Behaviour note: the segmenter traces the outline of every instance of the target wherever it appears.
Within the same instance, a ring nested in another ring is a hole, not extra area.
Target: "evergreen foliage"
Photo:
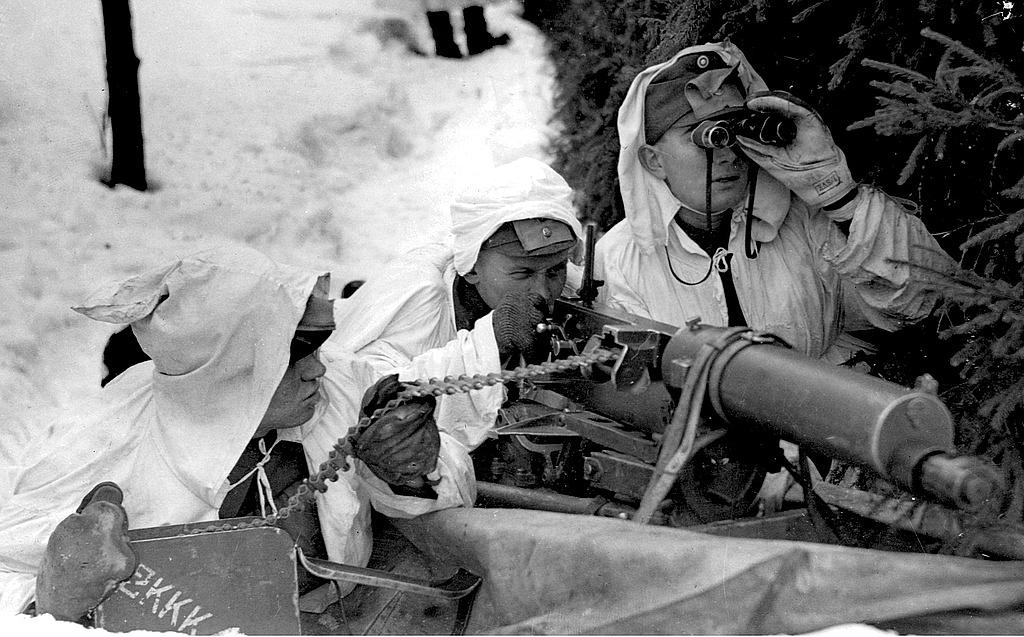
[[[965,270],[954,280],[943,281],[946,303],[933,319],[881,345],[890,355],[872,361],[879,375],[909,386],[917,374],[927,371],[940,378],[943,396],[960,425],[957,444],[963,449],[989,455],[1019,474],[1024,450],[1024,89],[1024,3],[1001,0],[916,0],[912,2],[815,0],[564,0],[538,20],[550,39],[557,83],[555,119],[561,134],[551,143],[556,166],[579,193],[580,214],[606,229],[622,218],[616,175],[618,143],[615,125],[617,110],[634,75],[645,66],[666,60],[684,46],[728,38],[740,47],[771,88],[788,90],[816,106],[846,154],[856,178],[917,202],[918,214]]]
[[[606,229],[623,217],[617,191],[616,167],[618,143],[615,125],[617,110],[634,75],[645,66],[665,60],[684,46],[728,38],[741,48],[771,88],[788,90],[817,106],[846,154],[856,177],[917,202],[928,225],[952,252],[966,238],[965,217],[978,206],[972,193],[987,187],[986,146],[970,136],[947,135],[942,155],[932,158],[910,179],[899,180],[905,160],[917,141],[905,137],[884,139],[869,126],[847,132],[846,127],[869,116],[874,111],[876,92],[868,85],[878,72],[859,63],[867,58],[930,75],[942,51],[920,34],[925,27],[944,34],[1020,75],[1024,64],[1020,49],[1024,36],[1024,18],[1020,9],[1004,20],[1001,1],[919,0],[915,2],[818,0],[564,0],[546,5],[538,21],[548,37],[556,76],[555,121],[560,135],[551,143],[555,166],[578,192],[581,215]]]
[[[551,142],[555,168],[577,192],[577,204],[585,219],[612,220],[613,210],[621,210],[615,167],[618,150],[616,127],[617,108],[647,54],[657,43],[670,3],[664,0],[633,0],[592,2],[585,0],[570,0],[566,2],[550,3],[539,21],[547,36],[555,70],[556,89],[554,118],[561,134]]]
[[[965,426],[961,434],[961,444],[1000,455],[1009,445],[1019,456],[1024,449],[1024,320],[1024,164],[1024,86],[1019,75],[1005,65],[987,58],[963,44],[931,30],[923,30],[924,37],[942,46],[933,77],[895,65],[865,59],[864,65],[888,74],[891,80],[871,82],[881,92],[879,107],[872,116],[853,124],[852,128],[871,127],[880,134],[917,138],[899,178],[904,183],[942,159],[953,137],[967,138],[987,158],[981,172],[988,174],[988,180],[974,194],[973,216],[960,214],[966,223],[968,236],[959,247],[971,266],[944,285],[949,322],[941,334],[959,347],[952,359],[964,381],[947,392]]]

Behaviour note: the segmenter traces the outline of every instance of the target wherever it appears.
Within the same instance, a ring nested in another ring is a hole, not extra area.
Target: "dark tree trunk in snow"
[[[134,51],[131,14],[129,0],[101,0],[105,37],[106,66],[109,95],[108,111],[111,123],[112,141],[112,163],[108,186],[122,184],[144,192],[147,188],[144,160],[143,140],[138,79],[139,60]]]

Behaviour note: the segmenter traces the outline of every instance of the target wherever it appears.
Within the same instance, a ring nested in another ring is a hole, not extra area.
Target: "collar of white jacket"
[[[452,222],[452,239],[455,270],[460,275],[464,275],[474,267],[482,244],[506,222],[528,219],[553,219],[567,224],[578,241],[582,236],[582,227],[576,216],[572,201],[573,191],[560,175],[543,162],[529,158],[521,158],[486,172],[470,187],[460,192],[450,207]]]
[[[667,245],[668,227],[682,204],[672,193],[666,184],[643,168],[639,161],[638,150],[645,143],[644,128],[645,97],[649,84],[663,70],[670,67],[682,56],[704,52],[716,52],[722,55],[727,65],[737,65],[738,77],[748,95],[768,88],[765,82],[752,68],[740,49],[727,41],[684,48],[667,61],[644,69],[634,79],[619,110],[617,124],[620,143],[618,173],[624,209],[634,240],[644,254],[650,254],[657,248]],[[790,195],[788,189],[763,171],[759,171],[753,212],[752,237],[755,241],[768,242],[774,239],[789,209]]]

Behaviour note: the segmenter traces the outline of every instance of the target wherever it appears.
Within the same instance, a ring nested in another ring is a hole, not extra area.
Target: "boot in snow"
[[[461,58],[462,54],[455,41],[450,16],[447,11],[430,11],[426,13],[435,44],[435,51],[437,56],[451,58]]]
[[[464,25],[468,54],[473,55],[481,53],[497,46],[502,46],[510,43],[510,37],[507,33],[497,36],[493,36],[489,33],[483,6],[468,6],[463,9]]]

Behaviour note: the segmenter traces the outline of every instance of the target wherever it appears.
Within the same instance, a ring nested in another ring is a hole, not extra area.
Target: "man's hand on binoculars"
[[[844,153],[836,145],[827,127],[817,113],[808,105],[788,93],[776,91],[755,94],[747,100],[746,107],[754,111],[782,115],[791,119],[797,128],[795,139],[787,145],[779,146],[764,144],[743,136],[737,136],[737,142],[748,157],[795,193],[801,200],[816,208],[835,202],[856,186],[847,165]]]

